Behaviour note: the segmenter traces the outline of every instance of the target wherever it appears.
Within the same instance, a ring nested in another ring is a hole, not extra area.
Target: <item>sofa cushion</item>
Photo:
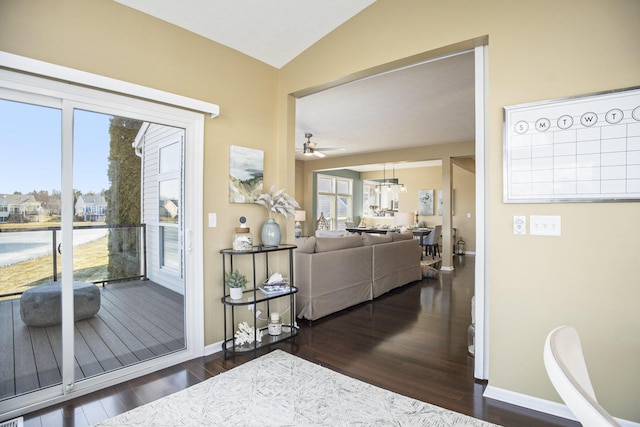
[[[356,235],[339,238],[321,238],[319,237],[315,238],[315,253],[325,252],[343,249],[353,248],[363,246],[363,242],[359,235]]]
[[[316,230],[315,235],[315,237],[324,238],[340,238],[349,235],[349,233],[345,230]]]
[[[366,246],[370,246],[378,244],[392,242],[392,238],[389,234],[383,235],[375,235],[368,233],[363,233],[362,236],[362,241]]]
[[[314,253],[315,249],[316,241],[316,237],[311,237],[307,238],[304,242],[300,244],[296,250],[299,252],[306,253],[310,253],[308,254]]]
[[[389,234],[391,237],[393,242],[394,241],[405,240],[409,240],[413,239],[413,233],[411,232],[404,232],[402,233],[391,233]]]

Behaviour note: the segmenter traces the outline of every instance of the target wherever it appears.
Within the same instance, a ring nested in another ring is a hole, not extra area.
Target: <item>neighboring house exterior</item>
[[[87,195],[81,195],[76,202],[75,207],[75,215],[83,218],[83,221],[94,222],[104,222],[107,204],[104,196],[98,195],[91,194]]]
[[[39,222],[42,211],[41,203],[37,201],[33,195],[11,194],[0,194],[3,204],[0,205],[0,222]]]
[[[9,215],[8,207],[7,202],[3,199],[5,198],[0,198],[0,223],[6,223]]]
[[[182,173],[180,168],[184,138],[184,129],[145,122],[140,129],[133,144],[137,155],[141,157],[141,177],[143,192],[141,211],[142,222],[146,224],[147,260],[147,275],[151,280],[176,292],[184,294],[184,268],[182,248],[179,243],[183,241],[181,219],[182,201],[181,187]]]

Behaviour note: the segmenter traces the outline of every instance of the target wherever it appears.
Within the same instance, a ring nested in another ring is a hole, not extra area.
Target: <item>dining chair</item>
[[[594,390],[592,386],[583,354],[580,339],[577,330],[570,326],[562,326],[552,330],[548,335],[544,347],[544,363],[549,377],[559,395],[580,423],[585,427],[621,427],[619,423],[597,402]]]
[[[436,255],[440,256],[439,246],[441,237],[441,225],[436,225],[427,236],[423,239],[422,244],[425,248],[425,255],[431,254],[434,259]]]

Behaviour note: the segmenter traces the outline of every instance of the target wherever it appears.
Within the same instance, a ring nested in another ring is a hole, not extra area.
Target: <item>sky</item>
[[[0,99],[0,194],[11,194],[18,191],[24,194],[34,191],[46,190],[50,193],[61,190],[61,110],[15,102]],[[97,193],[110,186],[107,175],[109,148],[109,115],[76,110],[74,117],[74,189],[80,190],[84,194],[91,192]]]

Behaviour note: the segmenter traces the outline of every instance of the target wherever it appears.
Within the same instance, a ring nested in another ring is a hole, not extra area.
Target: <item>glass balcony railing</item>
[[[102,284],[118,281],[146,278],[146,224],[120,225],[74,225],[73,238],[73,272],[74,280]],[[59,226],[46,227],[10,228],[4,224],[0,231],[0,298],[14,297],[37,285],[53,281],[59,281],[64,273],[62,269],[62,258],[65,253],[61,240],[61,230]]]

